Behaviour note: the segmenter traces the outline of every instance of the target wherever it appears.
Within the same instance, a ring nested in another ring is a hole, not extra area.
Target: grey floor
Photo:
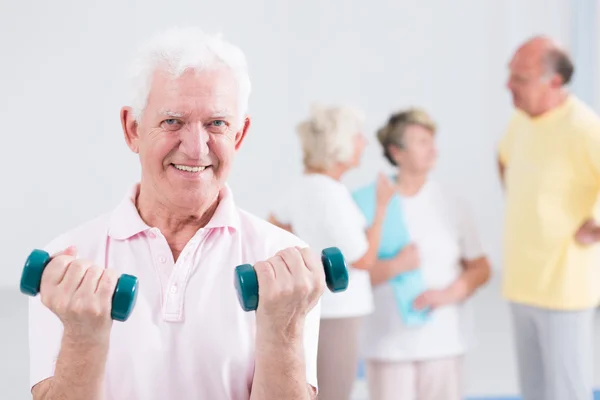
[[[468,392],[472,395],[506,396],[517,394],[514,353],[510,333],[511,328],[507,307],[500,297],[498,278],[494,278],[487,287],[478,294],[475,302],[476,324],[479,345],[467,359]],[[0,399],[15,400],[31,399],[28,390],[27,300],[28,299],[14,289],[0,289]],[[354,400],[368,400],[364,382],[357,381]],[[600,318],[596,318],[597,334],[596,346],[593,350],[595,355],[594,361],[600,360]],[[595,384],[600,388],[600,365],[595,372]]]

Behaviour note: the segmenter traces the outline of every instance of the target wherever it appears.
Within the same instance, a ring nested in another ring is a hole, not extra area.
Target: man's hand
[[[265,328],[276,335],[289,335],[294,336],[298,333],[302,332],[304,320],[307,314],[317,303],[325,288],[325,279],[323,267],[318,257],[308,248],[299,249],[294,247],[280,251],[273,257],[263,262],[256,263],[254,267],[258,278],[260,303],[257,310],[257,323],[261,329]]]
[[[109,346],[110,332],[112,325],[111,311],[113,294],[117,281],[116,271],[95,266],[91,261],[76,258],[76,249],[72,247],[52,256],[42,275],[40,290],[41,302],[59,318],[63,325],[63,335],[54,375],[33,387],[32,394],[35,400],[57,399],[72,400],[101,400],[103,396],[103,382]]]
[[[325,288],[325,278],[323,268],[319,258],[308,249],[288,248],[278,253],[272,258],[254,265],[259,284],[259,295],[260,301],[256,313],[256,350],[255,371],[250,400],[308,400],[314,398],[314,390],[307,382],[307,373],[306,356],[305,339],[310,343],[316,343],[318,339],[318,331],[314,314],[307,319],[307,315],[316,305]],[[305,322],[310,322],[309,329],[305,332]],[[304,333],[312,336],[305,338]]]
[[[593,244],[600,241],[600,227],[594,220],[590,219],[585,221],[575,234],[575,238],[580,244],[584,245],[588,245]]]
[[[52,256],[42,276],[40,290],[41,302],[57,316],[63,324],[64,330],[64,337],[79,344],[89,343],[94,344],[107,341],[109,337],[112,324],[111,314],[112,296],[118,279],[115,271],[96,266],[90,261],[76,258],[76,250],[72,247]]]

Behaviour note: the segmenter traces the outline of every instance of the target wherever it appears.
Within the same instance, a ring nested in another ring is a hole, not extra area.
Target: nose
[[[181,135],[181,140],[180,149],[188,158],[196,160],[200,159],[209,153],[208,140],[209,142],[209,134],[201,123],[189,125],[189,129],[184,130]]]

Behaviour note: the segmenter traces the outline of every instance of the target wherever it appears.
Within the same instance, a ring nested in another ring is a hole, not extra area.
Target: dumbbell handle
[[[112,298],[111,319],[119,321],[125,321],[129,318],[137,300],[138,286],[138,279],[134,276],[126,274],[122,274],[118,280]],[[20,284],[20,289],[22,293],[31,296],[36,296],[40,291],[41,281],[43,272],[50,261],[50,255],[45,251],[36,249],[31,252],[26,261],[23,269]]]
[[[321,253],[321,259],[324,269],[327,286],[332,293],[340,292],[346,290],[349,282],[348,269],[344,258],[340,250],[335,247],[325,248]],[[249,264],[244,264],[236,267],[234,275],[235,285],[239,302],[244,311],[253,311],[257,309],[259,297],[258,282],[257,276],[253,266]]]

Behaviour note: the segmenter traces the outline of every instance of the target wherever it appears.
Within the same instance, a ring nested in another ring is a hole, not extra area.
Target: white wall
[[[428,108],[441,125],[439,140],[441,155],[437,175],[460,190],[470,200],[485,242],[498,267],[502,208],[502,199],[495,171],[495,146],[511,108],[504,86],[507,61],[515,45],[533,33],[548,33],[569,44],[571,2],[555,0],[451,1],[335,1],[309,0],[285,2],[281,0],[161,1],[12,1],[0,1],[0,46],[3,56],[0,65],[0,111],[2,118],[0,239],[3,261],[0,265],[0,285],[17,286],[23,263],[31,248],[42,246],[56,235],[104,211],[112,209],[138,175],[137,159],[125,147],[119,123],[119,110],[124,100],[124,70],[134,47],[156,29],[176,24],[198,24],[209,30],[220,30],[247,52],[254,86],[250,109],[255,121],[248,139],[240,153],[230,182],[242,207],[263,216],[287,178],[300,172],[300,156],[293,128],[299,118],[303,117],[312,101],[352,103],[363,108],[368,116],[368,133],[373,139],[360,168],[345,179],[351,187],[371,180],[379,168],[386,168],[372,134],[392,110],[416,104]]]

